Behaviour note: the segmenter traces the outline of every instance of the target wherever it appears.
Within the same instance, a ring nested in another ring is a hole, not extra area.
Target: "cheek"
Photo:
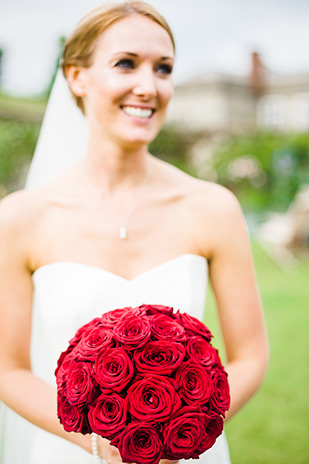
[[[95,75],[95,78],[90,87],[95,90],[94,101],[99,102],[104,105],[108,105],[112,103],[116,103],[122,99],[129,91],[129,83],[127,82],[119,76],[111,76],[110,73],[103,73],[105,72]]]
[[[162,104],[167,105],[173,96],[174,92],[174,86],[172,81],[168,81],[161,84],[159,91],[160,97]]]

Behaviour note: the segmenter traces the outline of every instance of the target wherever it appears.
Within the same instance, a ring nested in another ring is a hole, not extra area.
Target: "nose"
[[[146,100],[150,100],[152,98],[157,96],[157,89],[155,76],[152,68],[144,66],[146,67],[141,68],[136,75],[136,83],[133,89],[133,93],[137,96],[142,97]]]

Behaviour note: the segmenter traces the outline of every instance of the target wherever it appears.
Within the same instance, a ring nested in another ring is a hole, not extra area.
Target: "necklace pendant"
[[[119,229],[119,238],[122,239],[126,239],[127,237],[127,230],[125,226],[121,226]]]

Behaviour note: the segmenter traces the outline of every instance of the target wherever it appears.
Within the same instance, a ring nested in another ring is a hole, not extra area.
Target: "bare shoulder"
[[[43,207],[42,197],[36,192],[29,190],[19,190],[7,196],[0,201],[0,230],[8,229],[12,232],[15,228],[24,227],[38,217]]]
[[[241,208],[238,200],[232,191],[221,185],[210,182],[198,180],[196,184],[196,188],[197,190],[194,198],[201,210],[208,214],[214,215],[217,220],[224,219],[224,220],[229,219],[236,218],[240,215],[242,216]]]
[[[185,173],[174,167],[167,167],[167,173],[170,185],[174,185],[173,190],[180,193],[174,196],[180,198],[181,216],[186,218],[186,226],[194,240],[196,252],[204,256],[210,260],[220,255],[228,256],[232,248],[238,244],[238,248],[242,248],[248,239],[248,233],[241,207],[235,195],[228,189],[220,185],[193,177]]]
[[[169,181],[170,185],[172,185],[178,190],[182,192],[184,200],[190,204],[193,209],[198,209],[201,215],[205,214],[208,216],[210,214],[218,219],[229,217],[229,218],[242,216],[240,205],[235,195],[228,189],[221,185],[194,177],[167,163],[164,163],[163,168]]]
[[[35,231],[44,211],[44,199],[37,192],[25,190],[20,190],[9,195],[0,201],[0,254],[2,254],[2,259],[6,259],[6,262],[17,262],[28,266],[32,245],[35,241]]]
[[[67,182],[65,175],[60,175],[56,177],[40,186],[30,189],[24,189],[11,193],[0,201],[0,227],[15,228],[21,227],[25,230],[35,225],[42,217],[43,213],[46,213],[48,206],[53,204],[53,200],[59,196],[63,190]]]

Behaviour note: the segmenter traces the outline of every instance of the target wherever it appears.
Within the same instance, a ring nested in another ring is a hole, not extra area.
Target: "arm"
[[[231,399],[231,407],[227,414],[227,419],[234,415],[252,396],[258,389],[264,377],[268,361],[268,345],[261,304],[255,278],[249,240],[246,226],[238,203],[230,192],[220,188],[217,195],[212,227],[210,261],[210,278],[216,300],[221,328],[227,356],[227,370],[230,387]]]
[[[64,431],[57,417],[56,390],[32,374],[30,363],[30,342],[31,328],[32,288],[31,273],[29,267],[29,253],[32,233],[30,224],[34,225],[38,214],[33,211],[33,204],[30,208],[28,199],[29,193],[19,192],[6,198],[0,205],[0,337],[1,343],[0,366],[0,399],[16,412],[37,426],[79,445],[91,452],[90,437]]]

